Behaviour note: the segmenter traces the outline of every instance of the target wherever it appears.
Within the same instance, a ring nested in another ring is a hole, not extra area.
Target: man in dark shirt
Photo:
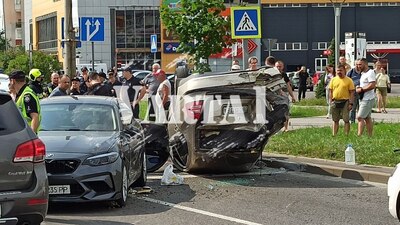
[[[309,76],[309,75],[306,70],[306,67],[304,66],[302,66],[300,70],[301,71],[298,71],[299,82],[298,93],[298,101],[302,101],[301,100],[302,97],[304,99],[306,95],[307,85],[307,80]]]
[[[77,77],[73,77],[75,78],[71,79],[71,82],[70,95],[81,95],[83,94],[80,89],[80,79]]]
[[[108,80],[107,84],[111,87],[111,90],[113,94],[113,96],[117,97],[116,93],[115,92],[114,86],[121,86],[122,84],[117,78],[116,80],[115,74],[113,69],[109,69],[111,70],[108,70]]]
[[[89,95],[94,95],[109,96],[113,96],[112,92],[111,92],[110,88],[102,83],[98,73],[96,72],[90,72],[89,76],[89,80],[90,82],[88,90],[86,94]]]
[[[357,65],[355,67],[350,70],[347,74],[347,76],[351,78],[353,81],[355,87],[357,87],[360,85],[361,71],[362,73],[361,68],[357,67]],[[356,115],[356,111],[358,110],[359,106],[360,97],[358,93],[355,90],[354,92],[354,99],[353,106],[350,113],[350,121],[351,123],[355,123]],[[354,62],[357,64],[357,60]]]
[[[81,93],[86,93],[88,90],[89,76],[87,67],[82,67],[81,70],[81,78],[80,89]]]
[[[49,96],[52,92],[54,89],[58,87],[58,84],[60,76],[57,72],[53,72],[51,75],[51,83],[48,84],[46,90],[45,89],[46,96]]]
[[[128,95],[130,103],[132,108],[133,116],[135,118],[139,118],[139,104],[134,105],[136,98],[137,100],[137,94],[135,89],[133,87],[140,88],[141,84],[140,85],[140,80],[132,75],[131,71],[129,68],[125,68],[123,72],[124,79],[123,83],[122,81],[123,86],[128,86]]]
[[[39,99],[34,91],[26,84],[25,79],[25,75],[23,71],[14,71],[9,75],[10,80],[10,84],[11,88],[17,92],[15,101],[17,106],[21,112],[22,115],[34,132],[37,133],[39,130],[41,120]]]

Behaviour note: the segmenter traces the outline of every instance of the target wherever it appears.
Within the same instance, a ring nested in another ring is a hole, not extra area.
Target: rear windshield
[[[41,125],[41,131],[114,131],[118,129],[118,126],[116,114],[112,107],[108,105],[92,104],[61,103],[59,104],[43,104],[41,107],[42,118]]]
[[[19,112],[19,111],[12,99],[9,95],[6,95],[0,94],[0,135],[6,135],[20,131],[24,129],[25,128],[25,124],[24,120]]]

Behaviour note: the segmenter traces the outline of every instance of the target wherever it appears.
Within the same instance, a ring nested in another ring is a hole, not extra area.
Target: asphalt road
[[[185,175],[184,185],[176,186],[160,186],[160,176],[150,175],[149,185],[153,188],[154,192],[149,194],[131,194],[126,207],[121,209],[111,207],[106,204],[90,204],[50,205],[49,213],[44,224],[49,225],[61,225],[65,224],[84,225],[120,225],[135,224],[140,225],[169,224],[180,225],[197,224],[201,225],[220,224],[245,224],[249,225],[268,224],[368,224],[399,224],[389,213],[387,207],[386,185],[376,184],[325,176],[267,168],[261,171],[258,169],[246,175],[226,175],[209,177],[202,176]]]

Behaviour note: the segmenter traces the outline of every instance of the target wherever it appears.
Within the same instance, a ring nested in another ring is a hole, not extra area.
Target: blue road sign
[[[150,36],[151,48],[151,53],[156,53],[157,51],[157,35],[152,35]]]
[[[231,22],[232,38],[235,39],[258,38],[261,38],[261,24],[260,7],[231,7]]]
[[[64,41],[63,41],[65,38],[64,21],[64,17],[61,18],[61,24],[62,36],[61,40],[62,38],[61,45],[63,49],[64,47]],[[81,44],[79,32],[77,32],[75,37],[76,43],[76,48],[80,48],[82,43]]]
[[[81,40],[84,41],[104,41],[104,30],[105,26],[104,22],[104,18],[98,17],[82,17],[81,20],[81,27],[80,25],[81,31]]]

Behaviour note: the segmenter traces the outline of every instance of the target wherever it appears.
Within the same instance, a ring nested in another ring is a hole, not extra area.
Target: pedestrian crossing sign
[[[260,7],[231,7],[231,27],[232,39],[244,39],[261,38],[261,24]]]

